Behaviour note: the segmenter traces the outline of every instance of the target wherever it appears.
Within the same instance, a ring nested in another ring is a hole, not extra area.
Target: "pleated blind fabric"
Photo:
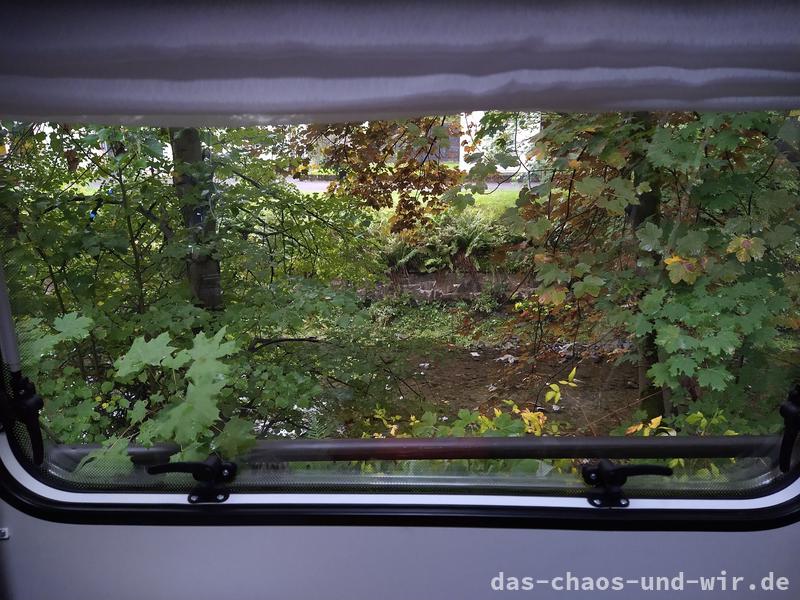
[[[18,119],[165,125],[225,125],[359,120],[490,109],[585,111],[626,110],[735,110],[800,108],[800,2],[795,0],[707,1],[491,1],[291,2],[202,2],[26,3],[0,9],[0,117]]]

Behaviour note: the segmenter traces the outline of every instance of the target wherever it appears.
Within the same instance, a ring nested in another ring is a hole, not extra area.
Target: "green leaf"
[[[774,248],[778,248],[790,242],[796,243],[796,229],[790,226],[784,224],[780,224],[771,231],[765,232],[764,237],[767,243]]]
[[[534,221],[528,221],[525,225],[525,232],[528,238],[535,240],[542,237],[551,229],[552,224],[546,217],[542,217]]]
[[[214,441],[214,446],[225,458],[234,458],[240,456],[252,448],[256,442],[253,423],[238,417],[233,417],[226,423],[222,433],[217,436]]]
[[[540,266],[536,272],[537,278],[541,281],[544,286],[549,286],[556,282],[562,283],[570,280],[569,274],[554,264],[547,263]]]
[[[197,384],[189,382],[184,400],[178,404],[158,414],[156,418],[142,424],[139,438],[142,443],[146,444],[154,440],[168,440],[175,441],[183,447],[194,443],[202,438],[210,436],[210,428],[219,419],[218,396],[225,384],[224,378],[218,378],[212,381],[208,378],[202,378],[201,382]]]
[[[76,312],[66,314],[62,317],[57,317],[54,321],[54,328],[61,334],[60,338],[66,340],[80,340],[87,337],[93,324],[93,319],[80,315]]]
[[[196,383],[209,381],[222,374],[227,372],[227,366],[218,359],[236,352],[236,345],[234,341],[222,342],[226,332],[226,327],[222,327],[212,338],[207,338],[202,331],[195,336],[193,348],[189,352],[193,362],[186,374],[188,378]]]
[[[615,168],[620,169],[626,165],[626,159],[622,152],[617,148],[613,147],[610,147],[602,153],[601,158],[607,162],[611,166]]]
[[[692,375],[697,366],[697,362],[688,356],[678,355],[669,358],[667,362],[671,376],[679,376],[681,373],[688,376]]]
[[[636,236],[640,241],[640,245],[641,249],[649,252],[662,250],[661,249],[660,239],[662,235],[662,231],[658,226],[653,223],[648,221],[641,226],[636,230]]]
[[[575,377],[577,372],[577,366],[575,366],[570,372],[567,379],[570,383],[574,382]]]
[[[705,254],[707,250],[706,245],[710,236],[704,231],[700,230],[693,230],[677,240],[675,248],[679,254],[698,256]]]
[[[573,267],[571,271],[573,276],[577,277],[581,277],[585,275],[591,271],[591,267],[587,264],[583,262],[579,262]]]
[[[631,331],[638,337],[643,337],[651,332],[654,327],[654,323],[643,314],[638,312],[633,319]]]
[[[734,378],[732,374],[722,367],[700,369],[697,373],[698,384],[703,387],[710,388],[716,391],[724,391],[727,386],[727,382]]]
[[[157,158],[163,158],[163,146],[160,141],[154,138],[150,138],[142,142],[142,148],[146,153],[152,157]]]
[[[60,336],[44,333],[37,329],[29,331],[20,331],[20,354],[23,365],[28,369],[34,369],[40,366],[42,358],[52,353],[55,348],[60,341]]]
[[[561,286],[551,286],[543,289],[538,289],[537,292],[541,301],[546,304],[559,305],[565,302],[567,290]]]
[[[607,183],[612,192],[611,198],[602,198],[598,203],[612,214],[623,215],[626,207],[632,204],[638,204],[638,199],[635,192],[633,184],[629,179],[624,179],[620,177],[615,177]]]
[[[710,143],[717,147],[720,151],[734,151],[739,146],[741,138],[738,132],[730,128],[718,132],[710,139]]]
[[[588,176],[575,182],[574,186],[576,191],[589,197],[595,197],[604,189],[605,183],[602,178],[596,177]]]
[[[130,424],[135,424],[141,422],[144,418],[146,414],[147,404],[146,400],[137,400],[129,413]]]
[[[661,315],[668,320],[674,322],[684,321],[686,317],[692,315],[692,311],[685,305],[677,301],[673,301],[666,304],[661,310]]]
[[[172,370],[176,370],[182,368],[191,361],[191,355],[188,350],[181,350],[173,356],[168,356],[161,362],[161,366]]]
[[[710,354],[717,356],[722,352],[731,355],[739,347],[740,341],[737,335],[732,330],[723,330],[714,335],[704,337],[702,340],[703,345],[707,348]]]
[[[675,130],[665,127],[659,127],[654,133],[647,149],[647,158],[653,166],[660,168],[671,168],[679,172],[685,172],[697,169],[700,165],[703,158],[703,145],[691,138],[689,130]]]
[[[117,437],[111,437],[102,442],[102,447],[91,451],[81,460],[76,469],[84,477],[97,477],[103,481],[108,481],[108,477],[120,477],[133,470],[133,465],[128,453],[129,440]]]
[[[655,386],[659,387],[672,384],[673,380],[670,374],[668,366],[666,363],[658,362],[652,365],[647,371],[647,375]]]
[[[672,325],[668,325],[657,329],[656,344],[662,347],[669,353],[674,353],[683,350],[689,350],[697,347],[698,341],[692,337],[685,334],[679,327]]]
[[[800,149],[800,122],[796,119],[788,118],[782,125],[778,131],[778,137],[792,146],[796,149]]]
[[[593,297],[598,297],[602,287],[605,283],[605,279],[592,275],[588,275],[583,278],[583,280],[575,283],[573,287],[573,291],[576,298],[580,298],[587,294]]]
[[[165,332],[147,343],[143,337],[136,338],[129,351],[115,362],[115,366],[117,369],[117,377],[122,378],[126,378],[141,371],[145,365],[156,366],[160,365],[162,361],[171,355],[175,348],[169,345],[171,340],[169,334]]]
[[[665,289],[657,289],[650,292],[641,299],[639,303],[639,308],[641,312],[647,315],[653,315],[659,311],[661,307],[667,292]]]
[[[412,431],[415,437],[433,437],[436,433],[436,424],[438,419],[436,413],[427,411],[422,415],[421,419],[412,425]]]

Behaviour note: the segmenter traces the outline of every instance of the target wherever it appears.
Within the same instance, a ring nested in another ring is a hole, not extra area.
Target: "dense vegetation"
[[[621,415],[616,433],[634,435],[772,432],[778,425],[776,408],[797,373],[800,280],[798,236],[800,127],[795,117],[774,113],[718,114],[543,114],[538,135],[519,134],[540,115],[489,112],[467,151],[474,166],[467,175],[435,157],[456,126],[444,118],[322,126],[198,130],[3,123],[0,159],[0,223],[4,230],[3,255],[28,374],[46,399],[43,423],[50,437],[67,442],[103,442],[106,455],[123,453],[129,443],[178,442],[182,457],[205,457],[212,450],[232,457],[269,436],[532,435],[599,432],[561,421],[541,409],[581,383],[580,347],[611,339],[627,342],[612,358],[637,365],[637,405]],[[537,388],[527,403],[509,400],[484,412],[466,406],[434,405],[414,393],[407,380],[419,353],[449,344],[467,348],[504,331],[522,340],[524,364],[533,365],[559,342],[572,341],[572,354],[560,374]],[[401,295],[372,293],[390,278],[407,273],[460,272],[477,293],[459,302],[420,302]],[[492,204],[498,167],[514,168],[522,187],[508,207]],[[303,177],[313,168],[335,175],[326,193],[302,194],[286,177]],[[481,285],[478,273],[508,273],[518,285],[510,287]]]

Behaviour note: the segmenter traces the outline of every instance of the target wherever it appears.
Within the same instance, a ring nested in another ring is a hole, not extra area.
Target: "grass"
[[[507,326],[516,322],[515,315],[501,310],[488,315],[474,312],[472,302],[462,301],[453,303],[425,302],[405,303],[402,298],[387,298],[373,306],[374,314],[384,316],[385,320],[380,325],[384,333],[395,339],[405,341],[406,345],[415,345],[423,347],[432,346],[436,347],[448,344],[463,348],[472,348],[478,339],[490,345],[502,343],[511,332]]]
[[[499,189],[487,194],[475,194],[475,202],[471,210],[475,210],[485,214],[494,220],[499,219],[508,208],[514,206],[520,191],[513,189]],[[396,192],[393,196],[395,203],[397,200]],[[304,192],[308,194],[313,192]]]
[[[519,195],[519,191],[514,189],[499,189],[487,194],[478,194],[474,195],[475,201],[474,205],[467,209],[479,212],[485,214],[493,220],[498,220],[509,207],[513,207]],[[393,194],[395,202],[397,201],[396,193]]]
[[[507,189],[499,189],[489,194],[481,194],[475,196],[475,209],[488,215],[494,219],[500,218],[507,208],[514,206],[519,194],[519,190]]]

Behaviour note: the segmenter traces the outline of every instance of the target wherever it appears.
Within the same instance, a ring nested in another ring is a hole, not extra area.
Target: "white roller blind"
[[[259,123],[357,120],[488,109],[622,110],[643,109],[737,110],[800,107],[800,2],[794,1],[560,1],[484,2],[172,2],[24,4],[2,10],[2,51],[0,55],[0,115],[4,118],[85,122],[228,125]]]

